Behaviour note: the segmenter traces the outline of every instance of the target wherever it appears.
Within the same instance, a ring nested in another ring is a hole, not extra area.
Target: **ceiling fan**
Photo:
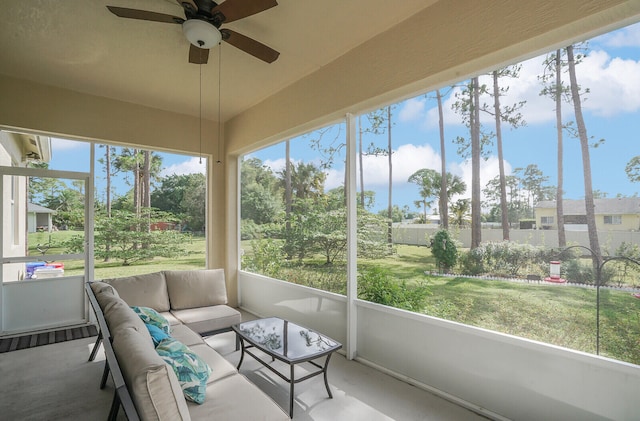
[[[166,23],[181,24],[185,35],[191,44],[189,54],[189,62],[196,64],[206,64],[208,60],[209,50],[224,41],[255,57],[268,63],[275,61],[280,53],[253,39],[227,28],[220,28],[223,24],[235,21],[277,6],[277,0],[227,0],[219,4],[211,0],[175,0],[184,10],[185,18],[149,11],[112,6],[106,6],[109,10],[118,17]]]

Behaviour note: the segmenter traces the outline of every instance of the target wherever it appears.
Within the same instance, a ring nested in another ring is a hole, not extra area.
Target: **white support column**
[[[345,190],[347,205],[347,322],[347,334],[346,355],[348,359],[354,359],[357,355],[357,309],[355,303],[357,296],[357,213],[356,198],[357,194],[356,181],[356,120],[352,114],[347,114],[346,117],[346,148],[347,156],[345,169],[347,183]]]

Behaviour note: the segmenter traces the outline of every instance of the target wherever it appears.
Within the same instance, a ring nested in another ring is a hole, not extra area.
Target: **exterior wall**
[[[557,227],[557,217],[555,208],[536,208],[535,211],[536,227],[542,230],[544,226],[549,226],[555,230]],[[542,224],[542,217],[553,217],[554,224]]]
[[[621,224],[605,224],[604,219],[605,215],[596,215],[596,225],[597,229],[601,230],[622,231],[636,231],[640,229],[640,215],[636,214],[625,214],[619,215],[621,218]]]
[[[598,230],[607,231],[636,231],[640,230],[640,214],[625,214],[619,215],[622,219],[621,224],[605,224],[604,221],[605,214],[596,214],[596,226]],[[555,208],[536,208],[535,212],[536,222],[536,226],[541,229],[544,227],[549,227],[553,229],[557,229],[557,217]],[[542,224],[542,217],[553,217],[554,224]]]

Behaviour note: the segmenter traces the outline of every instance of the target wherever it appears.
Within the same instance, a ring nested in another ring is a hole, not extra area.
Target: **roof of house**
[[[595,214],[640,214],[640,197],[629,197],[627,198],[614,198],[594,199],[595,210]],[[566,215],[586,215],[585,204],[584,200],[563,200],[563,213]],[[556,201],[539,201],[535,208],[556,208]]]
[[[55,215],[56,211],[39,205],[35,204],[29,202],[27,205],[27,210],[28,212],[41,213],[51,213]]]

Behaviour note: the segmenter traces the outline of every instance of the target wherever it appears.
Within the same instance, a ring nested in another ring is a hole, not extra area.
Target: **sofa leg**
[[[116,420],[120,405],[120,400],[117,392],[118,391],[114,392],[114,396],[111,407],[110,412],[108,417],[108,421],[114,421]]]
[[[109,370],[109,366],[107,361],[105,361],[105,365],[101,381],[100,385],[100,389],[104,389],[105,386],[108,378]]]
[[[102,332],[100,331],[98,334],[97,340],[96,341],[92,350],[88,361],[90,362],[94,360],[103,338],[102,336]]]

